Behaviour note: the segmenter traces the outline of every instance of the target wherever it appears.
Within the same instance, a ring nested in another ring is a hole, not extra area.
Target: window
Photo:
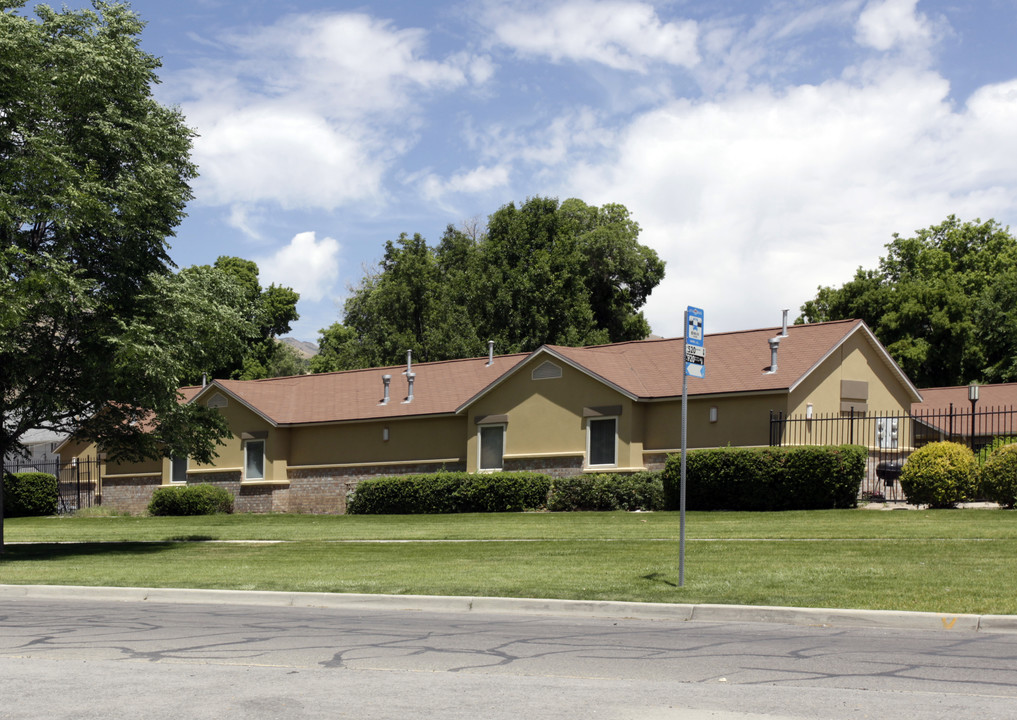
[[[265,446],[265,440],[249,440],[245,442],[245,453],[244,480],[257,480],[264,479],[264,470],[265,460],[264,456]]]
[[[188,459],[186,456],[172,456],[170,461],[171,465],[170,481],[174,483],[186,483],[187,479]]]
[[[503,464],[505,425],[487,425],[479,427],[479,470],[502,470]]]
[[[617,418],[589,418],[587,422],[587,453],[589,466],[604,466],[617,464]]]

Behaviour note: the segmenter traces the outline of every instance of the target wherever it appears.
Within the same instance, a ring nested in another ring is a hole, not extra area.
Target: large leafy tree
[[[189,158],[192,134],[178,111],[158,104],[150,92],[160,62],[138,47],[143,23],[126,5],[94,2],[92,9],[56,11],[39,5],[36,19],[21,13],[23,0],[0,0],[0,457],[17,451],[24,431],[41,426],[71,431],[100,443],[113,460],[184,452],[204,462],[213,458],[215,443],[229,432],[221,415],[178,402],[177,385],[238,343],[246,321],[235,312],[237,285],[203,272],[172,274],[167,241],[183,217],[195,168]],[[214,335],[217,343],[194,343],[193,338]],[[0,549],[2,545],[2,500],[0,496]]]
[[[590,206],[575,198],[559,203],[555,198],[534,197],[519,205],[508,203],[489,217],[486,232],[449,226],[435,249],[417,234],[388,242],[377,272],[366,276],[345,303],[343,322],[322,331],[321,352],[312,362],[312,369],[319,372],[399,362],[407,348],[423,361],[477,356],[486,350],[486,340],[493,340],[499,352],[531,351],[543,344],[582,345],[640,339],[649,334],[649,325],[639,309],[663,277],[664,265],[653,250],[638,243],[639,228],[623,205]]]
[[[203,369],[203,373],[211,377],[245,379],[256,379],[303,372],[302,361],[276,338],[289,331],[291,323],[299,318],[296,306],[300,295],[290,288],[271,284],[267,289],[260,286],[258,265],[253,261],[231,256],[220,256],[211,267],[201,265],[205,270],[220,272],[232,279],[241,290],[236,309],[253,323],[253,331],[244,347],[232,357],[221,357],[215,365]]]
[[[964,222],[951,215],[943,223],[918,231],[912,238],[894,235],[876,269],[858,269],[854,278],[840,287],[820,287],[816,297],[802,305],[799,323],[852,318],[864,319],[897,362],[919,387],[947,386],[979,381],[1004,382],[1017,381],[1017,317],[1013,312],[1017,296],[1017,238],[993,220]]]

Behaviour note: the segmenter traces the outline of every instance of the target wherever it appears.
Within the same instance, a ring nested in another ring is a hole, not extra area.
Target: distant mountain
[[[295,349],[301,357],[306,359],[318,355],[319,349],[316,344],[306,341],[302,341],[292,337],[284,337],[280,341]]]

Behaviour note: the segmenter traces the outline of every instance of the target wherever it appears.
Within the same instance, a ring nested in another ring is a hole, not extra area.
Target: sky
[[[339,320],[344,299],[399,233],[419,233],[435,245],[448,224],[483,223],[498,207],[539,195],[625,205],[643,229],[639,239],[666,260],[666,276],[643,308],[656,335],[680,336],[685,306],[703,307],[707,333],[777,326],[785,307],[795,316],[820,285],[842,285],[861,266],[874,268],[895,232],[905,236],[954,216],[1017,225],[1017,0],[698,0],[543,0],[394,0],[360,3],[318,0],[134,0],[132,6],[147,23],[141,47],[163,61],[155,97],[180,108],[197,135],[192,153],[200,171],[186,218],[171,241],[171,257],[181,267],[233,255],[257,261],[263,282],[290,286],[302,295],[291,335],[315,342],[319,330]]]

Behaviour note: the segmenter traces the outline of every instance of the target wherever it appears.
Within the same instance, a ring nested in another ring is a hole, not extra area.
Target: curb
[[[246,606],[295,607],[375,611],[485,613],[719,623],[773,623],[807,626],[894,629],[959,632],[1017,633],[1017,615],[948,614],[927,612],[701,604],[678,604],[519,598],[319,593],[151,588],[31,585],[0,585],[0,599],[41,599],[194,604],[226,604]]]

